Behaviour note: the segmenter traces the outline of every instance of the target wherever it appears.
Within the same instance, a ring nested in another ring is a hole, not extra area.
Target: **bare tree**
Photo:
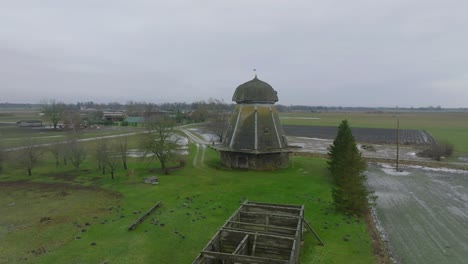
[[[57,102],[53,99],[49,100],[47,100],[43,101],[42,106],[42,111],[47,120],[49,120],[53,125],[55,130],[57,129],[57,125],[58,123],[62,118],[65,107],[64,103],[58,102]]]
[[[113,140],[110,143],[109,151],[107,153],[106,164],[108,167],[110,171],[111,175],[111,179],[114,179],[115,168],[120,161],[120,157],[118,154],[120,147],[119,143]]]
[[[102,171],[102,175],[106,173],[107,160],[108,150],[108,144],[107,140],[99,140],[95,146],[95,157],[98,163],[98,169]]]
[[[153,154],[159,161],[161,165],[161,168],[165,174],[169,174],[169,171],[167,167],[167,163],[171,161],[176,160],[178,156],[176,152],[178,148],[177,139],[174,133],[174,129],[175,121],[170,119],[161,117],[159,118],[152,118],[148,119],[145,125],[148,131],[148,133],[143,134],[142,147],[146,150],[146,154]]]
[[[127,170],[127,166],[128,150],[128,137],[124,136],[126,137],[119,137],[118,144],[118,153],[122,161],[123,166],[124,170]]]
[[[68,143],[69,155],[69,159],[73,165],[75,169],[79,169],[81,165],[84,161],[86,158],[87,153],[86,149],[79,141],[75,139],[71,139]]]
[[[56,143],[58,144],[52,144],[48,147],[48,151],[51,153],[55,160],[55,164],[57,168],[58,167],[60,163],[60,159],[64,158],[64,163],[66,166],[66,157],[65,150],[66,152],[65,146],[66,145],[62,144]]]
[[[78,132],[78,131],[81,127],[81,121],[82,123],[81,117],[79,111],[75,111],[69,110],[71,111],[64,112],[63,115],[63,121],[65,126],[72,129],[74,133]]]
[[[228,111],[230,107],[221,100],[215,99],[209,99],[208,104],[208,121],[205,126],[208,130],[217,136],[219,140],[219,142],[223,142],[223,137],[228,127],[229,123],[230,114]]]
[[[28,175],[31,176],[32,174],[32,170],[36,164],[39,158],[42,153],[42,150],[38,147],[36,146],[35,142],[31,140],[27,140],[20,148],[21,149],[17,152],[17,156],[16,158],[19,164],[27,169]]]

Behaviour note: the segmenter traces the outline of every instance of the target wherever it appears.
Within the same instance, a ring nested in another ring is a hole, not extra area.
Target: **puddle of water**
[[[170,137],[170,139],[176,141],[179,146],[177,153],[180,155],[187,155],[189,154],[188,149],[188,145],[189,141],[188,138],[184,137],[180,135],[175,134]],[[129,157],[136,158],[149,157],[153,157],[154,155],[155,154],[149,153],[148,152],[145,156],[145,151],[144,151],[140,149],[131,149],[127,151],[128,158]]]

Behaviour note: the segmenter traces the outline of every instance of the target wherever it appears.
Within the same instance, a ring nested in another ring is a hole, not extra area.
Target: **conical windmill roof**
[[[272,87],[272,86],[265,82],[260,80],[255,76],[252,80],[238,86],[233,96],[232,100],[238,103],[266,103],[273,104],[278,101],[277,93]]]

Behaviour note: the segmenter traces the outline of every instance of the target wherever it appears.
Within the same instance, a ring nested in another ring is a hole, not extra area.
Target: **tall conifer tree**
[[[328,168],[333,178],[335,185],[332,192],[335,206],[339,211],[346,212],[358,215],[362,215],[368,208],[368,197],[369,193],[365,186],[365,177],[363,173],[366,168],[366,164],[357,148],[356,143],[349,126],[347,120],[343,120],[339,126],[337,135],[332,145],[328,154],[329,155]]]

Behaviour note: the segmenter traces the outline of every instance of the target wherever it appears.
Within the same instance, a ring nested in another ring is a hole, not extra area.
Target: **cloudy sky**
[[[234,0],[230,1],[210,0],[130,0],[86,0],[74,1],[52,0],[2,0],[0,11],[0,102],[26,102],[33,103],[52,98],[67,102],[86,101],[107,102],[111,101],[190,102],[220,97],[229,103],[236,86],[253,78],[252,69],[256,68],[259,78],[269,83],[277,90],[281,104],[418,107],[423,106],[468,107],[468,1],[464,0],[302,0]]]

